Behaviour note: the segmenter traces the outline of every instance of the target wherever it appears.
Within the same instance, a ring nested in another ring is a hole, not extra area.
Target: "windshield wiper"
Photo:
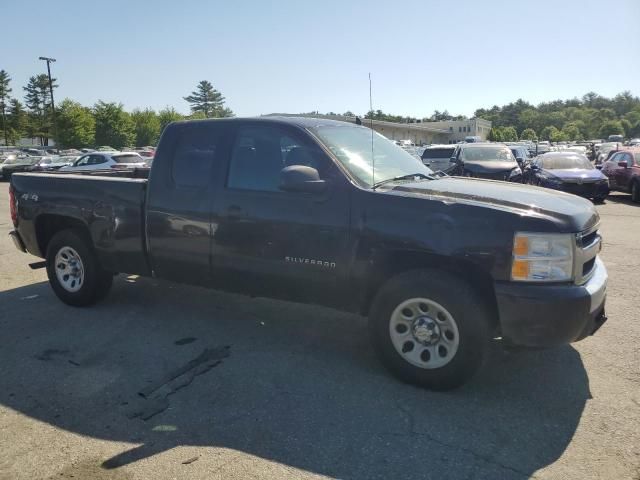
[[[414,173],[410,174],[398,176],[388,179],[377,182],[372,186],[372,190],[374,190],[380,186],[386,184],[398,181],[411,179],[415,179],[419,177],[423,179],[432,179],[436,178],[422,173]]]

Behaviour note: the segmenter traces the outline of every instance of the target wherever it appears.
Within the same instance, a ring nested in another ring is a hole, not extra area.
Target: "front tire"
[[[87,237],[81,230],[72,229],[61,231],[55,234],[47,246],[46,263],[46,269],[50,284],[55,294],[65,303],[72,306],[85,306],[93,304],[106,296],[112,286],[113,276],[110,272],[105,271],[100,265],[94,250]]]
[[[632,202],[636,203],[640,203],[640,181],[638,180],[634,180],[632,184],[631,191],[631,198]]]
[[[489,346],[490,334],[490,316],[487,308],[473,288],[462,280],[446,272],[430,269],[403,273],[389,280],[381,289],[373,303],[369,323],[372,340],[382,362],[392,373],[403,381],[429,389],[445,391],[459,387],[469,380],[482,364]]]

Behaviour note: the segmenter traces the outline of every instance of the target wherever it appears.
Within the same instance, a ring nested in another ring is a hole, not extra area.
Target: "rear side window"
[[[122,155],[119,155],[111,157],[118,163],[139,163],[143,162],[143,160],[140,156],[131,154],[126,154]]]
[[[221,139],[221,129],[207,128],[184,128],[177,139],[172,162],[172,177],[176,187],[205,187],[210,185],[212,166],[218,152]]]

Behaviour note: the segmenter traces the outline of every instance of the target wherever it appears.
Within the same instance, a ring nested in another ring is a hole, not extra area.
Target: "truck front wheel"
[[[454,276],[440,270],[422,270],[403,273],[389,280],[380,290],[372,307],[369,322],[372,341],[383,363],[389,370],[403,381],[433,390],[449,390],[461,386],[474,374],[482,363],[490,341],[489,314],[485,305],[471,286]]]
[[[46,269],[50,284],[55,293],[64,303],[74,306],[85,306],[93,304],[105,296],[111,288],[113,277],[111,273],[103,270],[90,243],[84,234],[78,230],[71,229],[61,231],[55,234],[48,244],[46,256]]]

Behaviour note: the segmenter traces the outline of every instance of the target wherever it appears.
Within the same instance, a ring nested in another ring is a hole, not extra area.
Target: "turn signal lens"
[[[513,280],[528,280],[530,271],[529,265],[529,261],[525,260],[520,260],[514,259],[512,266],[512,270],[511,275]]]

